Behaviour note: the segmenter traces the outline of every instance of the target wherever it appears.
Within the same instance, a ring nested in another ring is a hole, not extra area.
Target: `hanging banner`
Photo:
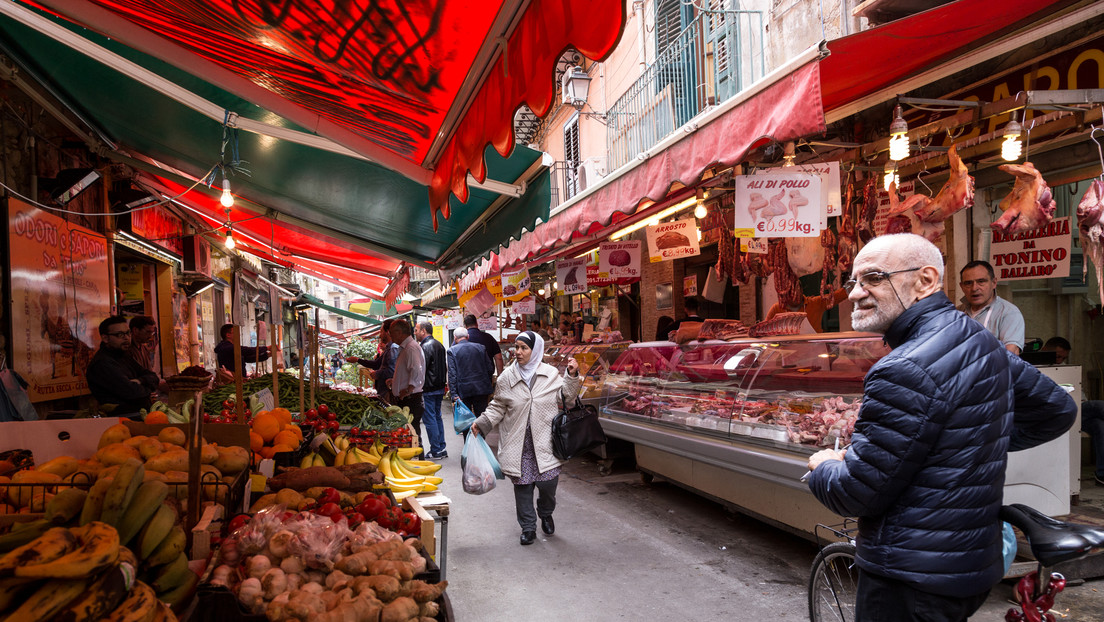
[[[528,296],[513,304],[511,311],[516,314],[532,314],[536,313],[536,299],[532,296]]]
[[[599,248],[599,273],[608,273],[610,278],[614,279],[623,278],[639,278],[641,274],[641,264],[640,260],[641,242],[637,240],[622,242],[603,242]]]
[[[1033,230],[1010,235],[993,231],[990,252],[990,262],[995,270],[998,281],[1008,281],[1047,278],[1065,278],[1069,276],[1071,238],[1070,217],[1054,219],[1045,226]]]
[[[656,262],[700,255],[696,219],[690,218],[682,220],[657,224],[646,228],[646,234],[651,262]]]
[[[839,161],[810,163],[788,167],[775,167],[757,170],[756,175],[767,175],[796,172],[817,175],[821,181],[821,199],[824,210],[823,214],[824,218],[821,222],[821,229],[826,228],[827,224],[826,218],[842,215],[841,180]]]
[[[110,314],[109,271],[106,240],[98,233],[71,223],[13,198],[8,198],[9,238],[13,361],[10,366],[18,371],[29,384],[27,392],[32,403],[86,394],[88,390],[85,374],[93,352],[99,344],[98,324]]]
[[[590,262],[589,257],[583,257],[558,260],[555,265],[557,281],[565,294],[572,294],[585,293],[588,288],[587,264]]]
[[[496,304],[496,298],[485,285],[477,293],[464,303],[467,312],[478,317]]]
[[[692,275],[684,278],[683,295],[684,297],[695,296],[698,294],[698,288],[697,275]]]
[[[501,275],[502,285],[502,297],[507,300],[516,301],[528,295],[530,286],[530,278],[528,268],[524,267],[520,269],[512,272],[505,272]]]
[[[734,232],[736,237],[811,237],[820,235],[823,206],[821,202],[821,181],[819,176],[799,173],[779,173],[770,175],[734,176],[735,188]]]

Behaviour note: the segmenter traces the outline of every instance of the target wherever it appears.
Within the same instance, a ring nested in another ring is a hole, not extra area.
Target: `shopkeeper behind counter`
[[[118,416],[132,415],[151,405],[151,396],[157,389],[160,381],[157,375],[141,366],[129,353],[132,333],[124,316],[110,316],[98,326],[102,344],[90,361],[86,373],[86,379],[92,394],[102,407],[114,406],[110,414]]]
[[[1023,317],[1017,307],[1010,302],[996,295],[997,282],[993,267],[986,261],[976,260],[967,263],[960,273],[960,285],[964,294],[959,309],[980,323],[1003,343],[1007,349],[1015,354],[1021,354],[1025,341],[1025,325]]]

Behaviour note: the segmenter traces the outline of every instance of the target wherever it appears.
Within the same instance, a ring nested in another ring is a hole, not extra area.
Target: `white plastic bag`
[[[469,433],[465,443],[461,459],[462,463],[462,484],[464,492],[475,495],[484,494],[494,489],[496,485],[496,465],[492,464],[493,456],[489,447],[481,435],[474,433]]]

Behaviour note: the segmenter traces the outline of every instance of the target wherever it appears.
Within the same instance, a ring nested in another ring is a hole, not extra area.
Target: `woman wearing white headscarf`
[[[566,373],[561,377],[555,368],[543,362],[544,340],[531,330],[518,335],[515,345],[515,362],[500,374],[492,401],[470,429],[476,433],[486,433],[498,425],[500,432],[498,457],[503,473],[510,477],[514,487],[517,518],[522,530],[521,545],[530,545],[536,539],[536,518],[540,516],[542,532],[550,536],[556,531],[552,516],[555,507],[555,494],[562,462],[552,453],[551,426],[563,403],[572,404],[578,395],[581,384],[576,360],[569,358]],[[534,487],[539,491],[535,514],[533,500]]]

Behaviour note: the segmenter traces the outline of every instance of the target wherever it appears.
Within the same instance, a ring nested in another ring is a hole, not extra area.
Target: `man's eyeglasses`
[[[857,279],[850,279],[843,284],[846,291],[851,291],[858,283],[865,291],[874,288],[889,280],[891,276],[896,274],[917,271],[921,269],[920,267],[893,271],[890,272],[882,271],[869,272],[862,275]]]
[[[131,331],[127,330],[129,331],[125,331],[108,333],[109,336],[116,337],[127,337],[131,335]]]

